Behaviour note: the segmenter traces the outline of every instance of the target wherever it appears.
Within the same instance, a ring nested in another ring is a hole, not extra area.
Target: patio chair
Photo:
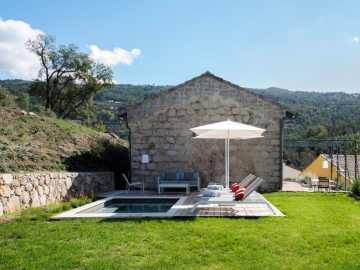
[[[264,181],[262,178],[258,177],[250,183],[247,187],[244,192],[244,196],[241,201],[237,201],[233,200],[233,197],[225,197],[221,198],[221,196],[219,197],[214,197],[204,198],[196,202],[192,208],[190,209],[189,214],[193,214],[197,208],[200,204],[227,204],[225,205],[234,204],[266,204],[271,211],[275,214],[276,214],[276,212],[270,204],[266,200],[264,201],[245,201],[245,199],[261,185]]]
[[[136,185],[140,186],[142,193],[144,193],[144,184],[141,182],[136,182],[130,183],[125,174],[122,174],[122,175],[124,178],[126,182],[127,187],[126,188],[127,192],[125,193],[128,194],[129,189],[130,191],[131,186],[136,186]]]
[[[326,177],[319,177],[321,176],[318,177],[319,181],[318,186],[318,190],[319,192],[321,188],[325,190],[328,190],[329,192],[330,186],[330,182],[328,178]]]

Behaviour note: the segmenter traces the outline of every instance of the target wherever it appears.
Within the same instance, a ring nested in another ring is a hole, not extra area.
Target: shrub
[[[44,106],[40,105],[36,104],[38,105],[35,105],[31,108],[33,112],[37,113],[39,115],[45,116],[53,118],[56,118],[56,114],[52,111],[50,110],[46,110]]]
[[[300,182],[311,185],[311,179],[313,178],[317,178],[317,177],[314,173],[310,172],[307,172],[306,174],[301,177],[298,178]]]
[[[354,192],[352,193],[358,196],[360,196],[360,177],[359,177],[355,179],[351,187],[351,191]]]
[[[351,188],[348,184],[345,189],[345,182],[343,181],[338,181],[337,186],[338,189],[341,190],[346,191],[350,191],[351,189]]]

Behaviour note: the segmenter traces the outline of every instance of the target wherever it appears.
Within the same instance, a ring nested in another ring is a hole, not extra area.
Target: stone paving
[[[300,191],[305,191],[309,192],[310,191],[314,191],[307,187],[303,187],[300,183],[291,181],[283,181],[283,186],[282,191],[295,191],[293,192]]]
[[[243,217],[254,218],[272,216],[281,217],[285,217],[285,215],[269,202],[260,194],[254,191],[245,201],[253,203],[251,204],[231,204],[229,198],[229,203],[218,203],[214,202],[213,204],[199,205],[193,214],[189,214],[189,212],[195,203],[195,199],[200,193],[194,191],[189,194],[182,192],[169,191],[159,195],[156,190],[145,190],[144,194],[139,190],[130,190],[128,194],[123,190],[116,190],[114,191],[99,194],[96,196],[101,198],[108,197],[135,197],[160,198],[164,196],[169,197],[187,197],[187,198],[182,205],[176,212],[173,217],[176,218],[186,218],[195,216],[208,217]],[[267,206],[264,202],[268,202],[276,214]],[[259,201],[259,205],[255,203]]]

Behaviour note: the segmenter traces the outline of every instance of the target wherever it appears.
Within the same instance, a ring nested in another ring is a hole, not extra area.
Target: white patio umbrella
[[[248,139],[264,137],[261,134],[267,130],[259,128],[253,126],[231,121],[229,119],[226,121],[219,122],[189,129],[197,135],[194,139],[225,139],[225,169],[226,189],[229,190],[229,139]]]

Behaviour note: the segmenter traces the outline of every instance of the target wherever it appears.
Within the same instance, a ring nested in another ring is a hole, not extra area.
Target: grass
[[[61,204],[57,206],[34,208],[17,213],[11,220],[0,222],[0,269],[7,269],[325,269],[360,269],[360,205],[356,200],[346,194],[324,193],[269,193],[264,195],[267,199],[288,216],[284,218],[236,219],[218,218],[195,218],[186,220],[166,219],[141,219],[119,220],[84,219],[49,221],[49,217],[55,213],[70,208],[71,204]],[[73,206],[77,206],[77,202],[72,202]]]
[[[69,120],[58,119],[40,115],[34,117],[27,115],[22,115],[19,110],[0,106],[0,173],[12,173],[44,171],[93,171],[99,168],[93,166],[94,162],[88,157],[100,159],[101,163],[115,167],[119,165],[118,158],[127,155],[127,149],[123,146],[128,144],[124,141],[113,138],[108,134],[100,133],[90,128],[75,123]],[[111,157],[102,158],[105,150],[104,141],[115,148],[118,148]],[[100,170],[108,170],[104,165]],[[87,158],[82,150],[86,149]],[[97,150],[95,155],[93,149]],[[125,156],[126,164],[128,159]],[[36,148],[36,152],[32,151]],[[114,160],[113,165],[111,160]]]

